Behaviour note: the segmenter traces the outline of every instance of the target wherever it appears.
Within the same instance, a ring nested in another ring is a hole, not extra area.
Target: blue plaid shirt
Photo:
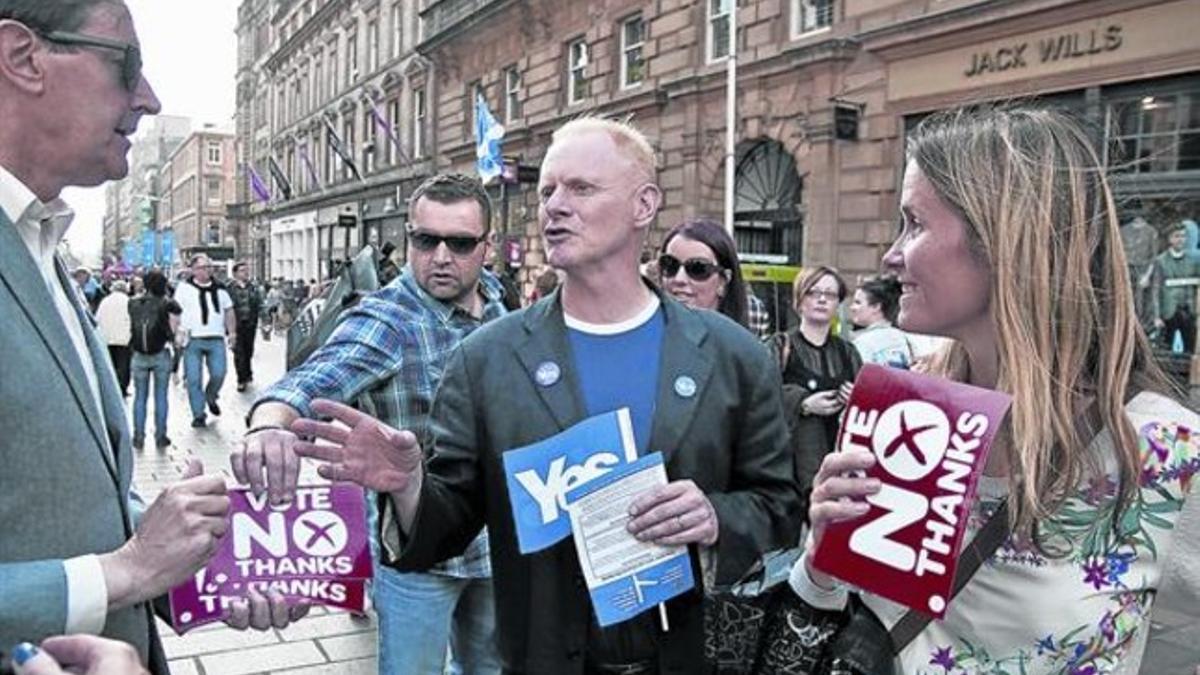
[[[770,316],[764,302],[747,288],[747,305],[748,327],[760,339],[764,339],[768,337],[770,332]]]
[[[471,331],[506,312],[501,300],[503,289],[498,279],[485,270],[481,273],[480,288],[486,299],[482,319],[476,319],[461,308],[438,300],[420,288],[407,265],[400,276],[387,286],[369,296],[345,313],[329,340],[304,362],[267,390],[255,402],[276,401],[288,404],[305,416],[311,416],[311,401],[321,397],[347,403],[362,402],[372,415],[391,426],[412,431],[421,440],[429,438],[429,416],[439,380],[449,355]],[[485,529],[460,557],[450,559],[429,570],[434,573],[461,578],[491,577],[487,534]]]

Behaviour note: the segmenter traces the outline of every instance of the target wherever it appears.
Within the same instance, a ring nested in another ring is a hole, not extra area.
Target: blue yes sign
[[[638,458],[628,408],[618,410],[589,418],[556,435],[534,444],[505,452],[503,458],[507,486],[521,553],[525,554],[543,550],[571,535],[566,494]]]

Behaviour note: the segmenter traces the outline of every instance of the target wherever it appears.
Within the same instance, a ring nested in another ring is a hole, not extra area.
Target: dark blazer
[[[0,380],[0,590],[0,647],[64,632],[67,602],[62,560],[86,554],[101,554],[117,549],[132,535],[135,506],[129,501],[133,459],[125,411],[104,344],[97,337],[90,315],[75,301],[100,386],[102,407],[98,409],[80,360],[47,285],[10,220],[0,210],[0,354],[6,355]],[[148,605],[143,604],[108,614],[103,635],[133,643],[155,673],[168,672]],[[60,263],[57,278],[74,302],[78,296]]]
[[[393,564],[403,570],[418,570],[460,553],[485,524],[489,528],[501,656],[507,673],[581,674],[592,607],[570,538],[536,554],[520,555],[504,480],[502,453],[544,439],[584,419],[585,411],[557,292],[528,309],[492,322],[472,334],[450,358],[431,414],[435,439],[412,532]],[[657,401],[648,451],[662,451],[670,479],[691,479],[708,495],[719,517],[718,582],[729,582],[741,576],[762,552],[797,542],[800,516],[780,397],[780,376],[767,351],[742,327],[715,312],[691,310],[662,295],[665,324]],[[670,631],[656,636],[662,673],[703,673],[701,593],[697,590],[668,603]],[[550,386],[540,386],[534,377],[539,366],[549,361],[558,365],[562,376]],[[695,396],[677,395],[675,381],[685,375],[697,384]]]

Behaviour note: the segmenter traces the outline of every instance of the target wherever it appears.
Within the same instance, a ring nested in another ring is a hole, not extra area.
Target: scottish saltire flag
[[[301,160],[305,166],[313,186],[319,189],[322,187],[316,169],[312,162],[308,152],[307,145],[300,145],[299,150]]]
[[[505,133],[504,127],[498,123],[490,111],[482,94],[477,94],[475,105],[475,132],[477,164],[477,172],[482,182],[486,184],[502,173],[503,165],[501,142]]]
[[[271,191],[261,177],[253,167],[248,167],[248,176],[251,189],[257,199],[262,202],[271,202]]]
[[[396,150],[398,162],[408,162],[408,157],[401,145],[400,140],[394,128],[380,112],[373,101],[369,101],[370,113],[378,130],[383,132]]]

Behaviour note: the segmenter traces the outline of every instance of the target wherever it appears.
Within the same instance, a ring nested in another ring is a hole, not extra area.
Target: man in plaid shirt
[[[424,438],[428,433],[428,415],[445,361],[462,339],[481,324],[505,313],[500,282],[482,267],[490,253],[488,240],[491,206],[480,181],[461,174],[435,175],[415,190],[410,199],[407,266],[396,280],[345,313],[330,340],[301,365],[263,393],[255,404],[242,448],[230,457],[236,478],[262,493],[266,470],[272,504],[291,499],[300,465],[292,449],[297,437],[286,428],[296,417],[312,415],[310,403],[317,398],[366,403],[379,419]],[[375,567],[374,601],[378,617],[379,673],[399,675],[441,673],[449,641],[454,672],[499,673],[491,579],[486,530],[460,555],[422,573],[403,573],[379,564],[374,522],[371,527]],[[373,522],[375,495],[369,494]]]
[[[747,287],[747,303],[748,327],[758,338],[763,339],[767,338],[770,334],[770,316],[764,302],[760,299]]]

